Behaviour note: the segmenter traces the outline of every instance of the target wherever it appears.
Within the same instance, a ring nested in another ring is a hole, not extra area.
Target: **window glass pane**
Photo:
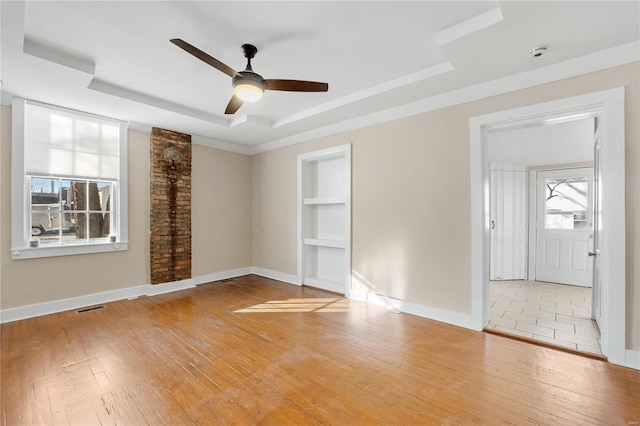
[[[60,214],[56,212],[52,212],[44,210],[39,211],[32,211],[32,225],[31,230],[32,240],[38,240],[42,243],[52,242],[57,243],[60,241]]]
[[[35,210],[39,210],[52,208],[55,210],[59,210],[59,191],[60,183],[58,179],[42,178],[34,178],[31,179],[31,202],[32,206],[39,206],[32,209]]]
[[[69,241],[76,240],[87,240],[87,213],[75,211],[72,210],[71,215],[71,225],[63,234],[63,240]]]
[[[101,213],[90,213],[89,216],[90,220],[89,225],[90,238],[97,238],[108,237],[110,228],[109,223],[110,218],[109,215],[104,215]]]
[[[87,182],[79,180],[62,180],[62,186],[63,200],[65,200],[65,204],[69,206],[71,210],[78,210],[80,211],[88,209],[87,202]]]
[[[104,212],[108,212],[112,211],[111,195],[112,193],[112,182],[97,182],[97,189],[99,197],[100,207],[100,211]]]
[[[588,206],[588,184],[587,177],[546,179],[546,186],[545,229],[551,229],[587,230],[588,220],[587,208]]]

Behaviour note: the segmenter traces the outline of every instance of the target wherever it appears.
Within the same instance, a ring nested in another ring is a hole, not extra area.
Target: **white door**
[[[593,247],[589,254],[593,260],[592,310],[593,319],[598,323],[600,330],[604,329],[602,322],[602,295],[601,274],[600,241],[602,241],[602,222],[601,218],[602,210],[601,183],[602,181],[601,176],[600,135],[598,123],[598,119],[596,119],[596,130],[594,138],[594,173],[593,196],[594,213],[593,220]]]
[[[588,254],[593,248],[592,218],[593,182],[594,171],[592,167],[583,168],[543,171],[537,173],[537,190],[536,261],[535,280],[589,287],[592,285],[593,271],[591,258]]]
[[[525,167],[505,166],[492,166],[490,181],[491,220],[490,280],[520,280],[525,279],[526,249],[526,172]]]

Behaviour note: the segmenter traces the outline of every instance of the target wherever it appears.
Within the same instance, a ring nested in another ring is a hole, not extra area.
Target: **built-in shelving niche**
[[[350,239],[351,233],[350,212],[351,166],[351,145],[344,145],[298,155],[298,276],[300,283],[348,295],[350,286]]]

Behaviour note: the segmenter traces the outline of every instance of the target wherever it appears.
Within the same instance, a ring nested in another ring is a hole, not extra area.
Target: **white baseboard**
[[[111,302],[119,300],[131,299],[143,296],[153,296],[193,288],[198,284],[250,274],[252,268],[248,267],[216,273],[179,281],[154,285],[150,284],[102,292],[70,298],[57,300],[8,309],[0,310],[0,323],[10,322],[35,317]]]
[[[194,278],[195,285],[200,285],[206,283],[247,275],[252,273],[252,267],[245,267],[221,272],[204,275],[199,276]]]
[[[195,287],[195,281],[192,277],[191,279],[189,279],[165,283],[152,285],[151,283],[141,287],[143,287],[143,295],[152,296],[173,292]]]
[[[66,311],[119,300],[136,298],[145,294],[146,286],[138,286],[121,289],[108,291],[70,298],[13,308],[0,310],[0,323],[4,323]]]
[[[632,350],[627,349],[625,353],[625,361],[623,364],[619,364],[621,365],[638,370],[640,370],[640,351]]]
[[[473,330],[471,322],[471,316],[430,307],[385,296],[363,291],[358,291],[350,290],[350,299],[357,300],[385,307],[391,310],[402,312],[453,325]]]
[[[300,286],[301,284],[297,276],[267,269],[262,268],[258,267],[251,267],[251,273],[268,278],[280,281],[291,284]]]

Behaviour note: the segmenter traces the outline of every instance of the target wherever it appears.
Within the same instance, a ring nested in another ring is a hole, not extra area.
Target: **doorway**
[[[490,318],[486,330],[528,339],[572,350],[601,356],[599,329],[592,319],[591,303],[592,259],[588,254],[592,248],[593,230],[593,145],[596,120],[592,117],[529,127],[502,130],[488,136],[488,155],[490,163],[490,205],[491,227],[490,278]]]
[[[591,117],[598,117],[601,129],[599,163],[601,205],[596,209],[599,223],[597,231],[600,252],[597,260],[601,266],[600,283],[602,289],[601,312],[602,320],[601,335],[602,351],[610,362],[623,365],[627,364],[625,342],[625,249],[624,170],[624,88],[618,88],[495,113],[470,119],[471,159],[471,196],[472,216],[471,221],[472,237],[471,246],[472,300],[471,319],[473,328],[481,330],[489,323],[489,269],[490,235],[489,189],[488,135],[501,129],[518,128],[569,121]]]

